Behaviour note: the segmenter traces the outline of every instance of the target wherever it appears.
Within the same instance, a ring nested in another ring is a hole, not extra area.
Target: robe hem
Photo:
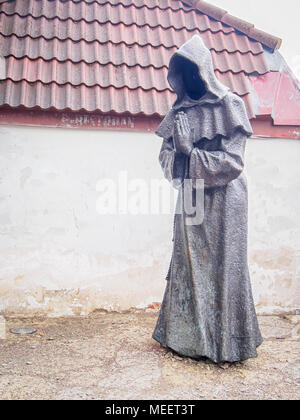
[[[197,355],[187,355],[174,348],[176,346],[172,346],[172,347],[165,343],[157,337],[156,337],[154,333],[153,332],[152,337],[152,338],[162,345],[164,347],[170,349],[178,354],[178,355],[195,359],[207,358],[217,364],[222,363],[235,363],[248,360],[250,359],[254,359],[258,357],[256,350],[254,354],[248,355],[237,359],[233,358],[216,359],[212,357],[205,353]],[[257,342],[259,343],[255,345],[256,349],[262,345],[263,341],[263,339],[262,339]]]

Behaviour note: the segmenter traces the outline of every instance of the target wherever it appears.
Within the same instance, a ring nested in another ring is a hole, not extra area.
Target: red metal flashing
[[[300,140],[300,125],[296,126],[284,125],[278,126],[280,125],[274,125],[273,121],[271,116],[265,116],[263,117],[259,117],[251,121],[252,126],[254,134],[253,137],[262,138],[269,138],[278,139],[282,138],[285,139],[289,139]]]
[[[300,93],[297,81],[293,77],[291,73],[286,68],[280,72],[270,72],[261,76],[249,76],[249,81],[255,94],[258,108],[255,115],[271,115],[275,125],[281,126],[295,126],[300,125]]]

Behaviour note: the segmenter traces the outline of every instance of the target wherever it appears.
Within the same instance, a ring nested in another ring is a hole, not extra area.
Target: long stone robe
[[[213,71],[210,54],[200,38],[195,36],[176,52],[197,64],[199,68],[199,76],[206,81],[207,95],[199,101],[190,100],[184,93],[172,66],[172,58],[169,67],[169,82],[178,95],[178,99],[156,132],[163,140],[159,160],[165,176],[179,190],[177,208],[182,207],[183,199],[183,179],[204,180],[204,218],[202,224],[190,225],[186,223],[187,215],[184,210],[174,218],[173,249],[164,296],[156,326],[152,337],[164,346],[172,349],[182,355],[193,357],[206,357],[217,363],[225,361],[232,362],[257,357],[256,349],[262,342],[253,300],[247,260],[247,231],[248,199],[247,182],[243,172],[246,141],[252,132],[242,100],[227,89],[216,80]],[[196,136],[194,147],[190,156],[177,153],[174,148],[172,134],[174,118],[179,109],[185,111]],[[206,69],[202,68],[206,59]]]

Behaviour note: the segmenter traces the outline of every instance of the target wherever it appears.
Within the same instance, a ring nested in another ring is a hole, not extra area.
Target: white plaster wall
[[[153,302],[161,301],[165,285],[165,278],[171,254],[172,215],[136,215],[127,214],[99,215],[96,208],[99,192],[96,187],[99,179],[110,178],[117,182],[120,172],[127,171],[128,181],[139,178],[149,186],[151,179],[161,179],[162,175],[157,159],[161,141],[149,133],[2,126],[0,132],[0,311],[5,315],[17,314],[27,315],[44,314],[51,316],[89,313],[95,309],[125,310],[135,307],[146,307]],[[271,313],[293,310],[300,307],[299,294],[300,231],[299,168],[300,142],[287,140],[262,140],[250,139],[247,152],[247,171],[249,179],[250,204],[249,215],[249,258],[254,294],[259,312]],[[133,190],[128,196],[135,198]]]
[[[300,160],[300,144],[299,140],[277,139],[249,139],[246,156],[246,171],[248,178],[249,196],[249,264],[255,300],[257,304],[257,311],[261,313],[276,313],[295,310],[300,308]]]
[[[120,310],[147,305],[161,299],[164,285],[164,278],[171,250],[170,240],[172,225],[171,216],[147,215],[99,215],[95,209],[99,193],[96,189],[97,181],[103,178],[111,178],[116,180],[120,171],[127,171],[129,179],[141,178],[150,181],[151,177],[161,179],[161,171],[157,161],[161,141],[146,133],[46,128],[0,127],[0,230],[0,311],[7,313],[46,313],[50,315],[75,314],[86,314],[98,308]]]

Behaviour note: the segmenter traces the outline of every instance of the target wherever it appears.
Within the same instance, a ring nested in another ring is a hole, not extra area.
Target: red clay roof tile
[[[103,88],[98,86],[88,87],[82,85],[78,86],[74,86],[70,84],[62,85],[58,85],[55,83],[45,84],[38,81],[34,83],[30,83],[26,81],[18,82],[13,82],[7,79],[5,83],[0,83],[0,96],[2,104],[14,107],[24,106],[28,108],[40,107],[42,109],[54,108],[58,110],[70,109],[74,111],[81,110],[91,111],[100,110],[105,113],[113,111],[120,113],[128,112],[132,114],[140,114],[142,109],[144,115],[163,115],[174,101],[175,95],[169,91],[158,92],[154,89],[145,92],[142,88],[132,89],[127,88],[117,89],[115,87]]]
[[[150,9],[145,6],[137,9],[133,2],[129,7],[125,7],[120,3],[116,5],[112,5],[108,2],[100,6],[95,3],[92,3],[93,8],[84,1],[79,3],[43,0],[19,0],[8,3],[4,3],[1,8],[1,14],[7,17],[17,15],[22,18],[52,20],[51,24],[58,25],[60,20],[68,23],[63,28],[70,27],[72,31],[79,25],[82,31],[86,24],[104,24],[108,22],[115,24],[122,23],[126,25],[149,26],[152,28],[159,26],[166,29],[172,27],[176,29],[180,29],[184,28],[191,30],[200,25],[204,29],[211,27],[213,31],[222,30],[228,32],[234,30],[231,28],[227,28],[221,23],[216,21],[212,21],[205,15],[200,15],[194,9],[187,10],[179,9],[175,11],[169,8],[161,10],[158,5],[156,8]]]
[[[85,50],[91,46],[96,49],[99,48],[99,44],[104,44],[108,42],[115,44],[124,43],[129,46],[136,44],[142,46],[163,47],[167,49],[173,47],[178,48],[195,34],[200,35],[208,48],[213,49],[217,52],[225,51],[229,52],[239,52],[243,53],[250,52],[254,55],[263,54],[263,49],[260,43],[251,41],[245,36],[241,35],[238,37],[233,33],[225,34],[221,32],[212,33],[209,29],[202,33],[197,28],[192,31],[188,31],[184,29],[177,31],[172,28],[165,30],[159,27],[152,29],[148,27],[138,27],[134,25],[128,27],[122,24],[114,25],[108,23],[99,33],[99,37],[95,38],[96,34],[86,30],[85,38],[83,39],[77,34],[73,34],[74,39],[53,37],[60,31],[54,29],[49,23],[49,32],[44,26],[40,26],[39,36],[33,38],[31,27],[22,29],[22,25],[16,24],[16,28],[9,26],[9,33],[5,32],[6,26],[2,26],[0,37],[0,42],[2,45],[2,54],[6,55],[12,52],[16,55],[20,49],[25,54],[28,49],[37,49],[36,45],[48,45],[49,49],[55,43],[55,48],[64,49],[62,48],[76,49],[80,52],[81,48]],[[83,42],[85,45],[78,45],[77,42]],[[24,19],[19,19],[22,24]],[[16,16],[15,21],[19,21]]]
[[[212,32],[234,33],[234,29],[216,21],[211,20],[206,16],[195,12],[191,15],[183,14],[179,15],[179,12],[166,11],[154,12],[147,8],[147,16],[138,9],[119,8],[112,13],[110,13],[108,8],[105,12],[101,10],[102,6],[98,6],[100,10],[97,13],[97,19],[90,22],[84,20],[74,21],[70,18],[64,20],[59,17],[49,18],[43,16],[36,18],[30,15],[26,16],[20,16],[17,14],[8,15],[0,11],[1,33],[7,36],[14,34],[18,36],[24,36],[28,35],[33,38],[42,36],[47,39],[55,37],[62,40],[67,39],[72,39],[73,41],[84,40],[88,42],[98,40],[101,36],[101,32],[106,30],[104,25],[109,24],[117,25],[122,24],[129,27],[134,24],[137,28],[144,28],[148,29],[161,28],[166,30],[170,29],[191,31],[196,30],[203,32],[209,30]],[[134,39],[135,43],[140,40]]]
[[[280,38],[273,36],[255,28],[254,25],[241,19],[231,15],[225,10],[215,6],[203,0],[184,0],[187,4],[193,7],[197,10],[213,18],[230,26],[239,31],[260,42],[274,51],[274,50],[280,48],[282,41]]]
[[[19,106],[49,108],[109,112],[140,114],[163,116],[176,99],[167,82],[167,67],[171,56],[176,49],[195,34],[199,34],[211,50],[217,77],[233,91],[243,98],[250,117],[255,117],[247,75],[267,74],[268,70],[261,38],[256,41],[234,29],[238,25],[242,25],[240,20],[236,21],[220,9],[199,0],[192,8],[184,4],[192,1],[166,0],[13,0],[0,3],[0,53],[6,57],[7,67],[6,79],[0,83],[0,104],[15,107]],[[253,33],[253,25],[245,25],[244,30]],[[198,10],[200,4],[208,9],[203,13]],[[223,23],[224,18],[234,26]]]
[[[157,69],[152,66],[145,68],[138,66],[129,67],[126,63],[117,66],[111,63],[105,64],[100,64],[96,62],[89,64],[82,61],[75,64],[70,61],[61,62],[57,61],[55,67],[51,61],[46,61],[40,58],[32,60],[25,57],[21,60],[11,56],[6,59],[7,66],[6,73],[6,77],[14,82],[18,82],[24,80],[32,83],[39,81],[45,84],[52,83],[63,85],[68,83],[74,86],[84,85],[88,87],[97,85],[104,88],[111,86],[117,88],[127,87],[130,89],[136,89],[140,87],[144,90],[149,90],[154,89],[158,91],[169,90],[171,93],[171,89],[167,82],[167,67]],[[226,72],[216,69],[216,74],[220,81],[230,87],[232,91],[242,96],[249,92],[249,85],[243,72],[236,74],[231,70]]]
[[[169,3],[169,7],[162,8],[156,1],[156,6],[152,1],[152,7],[148,7],[147,3],[137,5],[130,2],[103,1],[102,3],[92,2],[88,3],[84,1],[79,2],[69,1],[53,1],[20,0],[3,3],[2,12],[8,15],[17,14],[22,17],[30,15],[36,18],[43,16],[49,19],[58,17],[62,20],[72,19],[74,21],[84,20],[87,22],[91,22],[98,20],[106,22],[109,15],[115,20],[121,16],[129,19],[135,15],[140,19],[150,19],[149,25],[155,19],[154,25],[157,24],[156,13],[163,11],[163,17],[166,19],[169,13],[176,12],[176,19],[184,18],[183,14],[187,13],[191,15],[196,13],[191,8],[183,7],[179,7],[175,2]],[[136,15],[136,9],[140,12]],[[101,8],[97,7],[101,3]],[[175,5],[178,7],[171,7]]]
[[[34,82],[39,81],[44,84],[55,83],[59,85],[63,85],[68,83],[74,86],[84,85],[88,87],[97,85],[104,88],[111,86],[117,88],[127,87],[130,89],[138,89],[139,87],[146,91],[154,88],[158,91],[171,90],[166,81],[167,73],[167,68],[156,69],[150,65],[147,69],[142,69],[135,66],[130,67],[125,64],[116,66],[111,63],[104,65],[98,63],[88,64],[82,61],[75,64],[70,61],[60,62],[57,61],[55,67],[51,61],[46,61],[40,58],[36,60],[31,60],[26,57],[21,60],[10,56],[7,60],[7,78],[15,82],[25,80],[29,82]]]
[[[59,48],[48,48],[46,53],[43,52],[44,41],[42,42],[37,51],[28,50],[15,56],[15,58],[29,58],[33,60],[43,57],[46,66],[52,66],[56,68],[51,61],[64,62],[71,61],[74,65],[74,71],[76,71],[76,63],[82,63],[90,64],[97,63],[102,66],[110,63],[115,66],[126,65],[129,67],[136,67],[137,71],[148,71],[148,67],[154,67],[155,69],[166,68],[172,54],[176,51],[176,47],[168,49],[159,48],[154,49],[150,46],[141,47],[135,44],[130,47],[124,43],[116,44],[109,43],[103,44],[100,49],[95,45],[91,44],[85,45],[81,44],[81,48],[77,45],[62,45],[71,49],[63,48],[59,51],[60,44],[55,42],[53,46]],[[265,74],[268,70],[266,62],[259,56],[249,53],[241,54],[240,52],[228,53],[226,50],[222,52],[211,51],[215,70],[218,70],[224,73],[228,71],[235,73],[243,72],[247,74],[257,73],[258,74]],[[82,83],[86,83],[83,77]],[[11,54],[6,57],[11,57]]]

